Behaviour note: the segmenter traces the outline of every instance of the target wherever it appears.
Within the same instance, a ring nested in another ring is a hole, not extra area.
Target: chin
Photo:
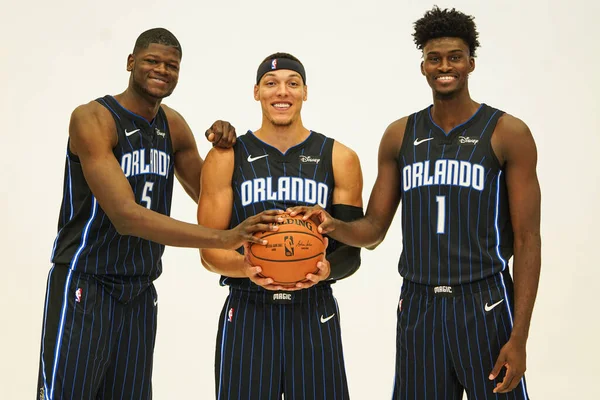
[[[443,99],[447,99],[455,97],[460,91],[457,89],[440,91],[434,89],[434,97],[436,98]]]
[[[283,119],[276,120],[278,119],[271,119],[271,122],[274,126],[283,127],[292,125],[293,121],[292,119],[282,120]]]
[[[165,98],[171,95],[173,91],[174,90],[166,91],[162,90],[158,90],[146,89],[145,92],[150,96],[154,98],[161,99]]]

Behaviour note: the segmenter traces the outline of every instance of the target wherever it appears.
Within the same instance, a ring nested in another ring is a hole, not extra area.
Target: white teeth
[[[290,106],[289,104],[285,103],[277,103],[272,105],[275,107],[278,108],[289,108]]]
[[[453,76],[442,76],[440,77],[435,78],[438,80],[447,80],[447,81],[455,79]]]

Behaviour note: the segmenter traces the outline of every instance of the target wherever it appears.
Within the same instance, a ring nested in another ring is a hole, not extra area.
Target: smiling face
[[[260,101],[263,114],[263,121],[267,120],[275,126],[290,126],[295,122],[300,120],[300,113],[302,108],[302,104],[307,98],[307,87],[303,83],[301,76],[296,71],[281,69],[266,73],[261,79],[258,85],[254,86],[254,96],[255,100]]]
[[[170,95],[177,85],[181,58],[179,50],[175,47],[152,43],[147,48],[139,50],[128,57],[127,70],[131,72],[130,86],[138,92],[156,99],[161,99]]]
[[[423,55],[424,59],[421,65],[421,72],[425,76],[430,87],[432,88],[435,98],[451,98],[460,93],[468,87],[468,75],[474,70],[475,66],[474,58],[470,56],[469,47],[461,38],[443,37],[429,40],[423,48]]]

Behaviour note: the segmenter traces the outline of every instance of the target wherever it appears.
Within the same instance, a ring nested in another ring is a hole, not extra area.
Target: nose
[[[447,59],[444,57],[443,57],[438,67],[439,70],[443,72],[446,72],[450,70],[450,66]]]
[[[165,75],[167,74],[167,69],[165,63],[159,62],[158,64],[157,62],[154,68],[154,71],[160,74]]]
[[[284,83],[280,83],[277,87],[277,89],[276,94],[279,96],[285,96],[287,93],[287,85]]]

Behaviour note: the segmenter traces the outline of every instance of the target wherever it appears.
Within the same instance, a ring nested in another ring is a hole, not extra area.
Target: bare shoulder
[[[161,105],[165,113],[168,123],[173,145],[175,152],[188,148],[193,145],[195,148],[195,140],[191,129],[181,114],[174,109],[164,104]]]
[[[207,154],[205,160],[205,169],[209,164],[214,167],[221,168],[233,169],[234,157],[234,148],[225,148],[213,147]]]
[[[511,158],[523,156],[528,157],[536,157],[537,152],[535,142],[532,134],[526,123],[520,119],[510,114],[505,114],[500,117],[493,133],[491,141],[493,150],[501,164],[502,165]]]
[[[117,142],[116,127],[110,111],[95,101],[90,102],[79,106],[72,111],[69,128],[69,135],[71,139],[70,146],[73,153],[77,154],[78,147],[86,145],[93,145],[94,143],[103,142],[110,143],[111,147],[115,146]]]
[[[386,129],[381,140],[380,147],[380,153],[384,152],[396,155],[401,148],[405,132],[408,119],[408,116],[405,116],[391,123]]]
[[[75,108],[71,115],[71,123],[82,124],[88,123],[93,124],[97,124],[101,126],[107,126],[109,125],[114,127],[114,122],[110,113],[106,108],[94,100],[88,103],[79,106]]]
[[[332,151],[332,158],[335,165],[339,165],[343,168],[349,165],[361,164],[359,158],[356,152],[352,149],[340,142],[335,139]]]
[[[494,132],[496,134],[509,137],[513,137],[532,136],[529,128],[524,121],[510,114],[504,113],[499,119]]]
[[[175,132],[177,134],[183,131],[189,130],[189,126],[183,117],[179,112],[172,108],[164,104],[160,105],[163,109],[167,118],[169,124],[169,128],[171,132]]]

